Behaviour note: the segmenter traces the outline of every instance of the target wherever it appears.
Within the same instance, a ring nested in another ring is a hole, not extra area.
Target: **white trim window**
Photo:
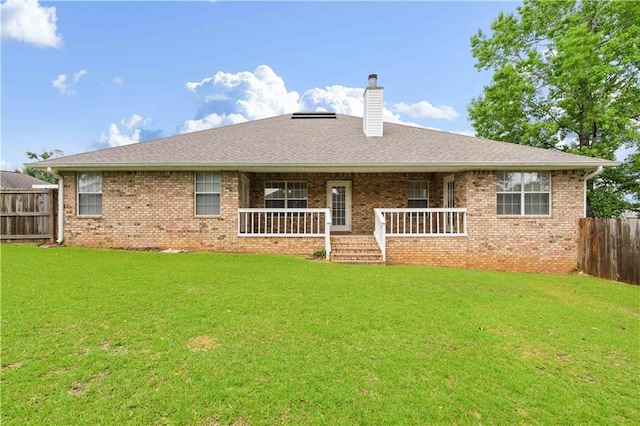
[[[497,215],[531,215],[546,216],[550,215],[551,207],[551,178],[549,172],[497,172]]]
[[[77,203],[78,215],[83,216],[102,216],[102,176],[101,172],[79,172],[77,175]]]
[[[408,208],[428,208],[429,204],[428,197],[428,182],[424,180],[417,180],[413,181],[408,181],[408,191],[407,204]]]
[[[292,181],[270,181],[264,183],[264,204],[265,208],[307,208],[308,195],[307,182],[301,181],[296,182]]]
[[[220,216],[221,182],[221,177],[220,173],[214,172],[195,172],[195,216]]]

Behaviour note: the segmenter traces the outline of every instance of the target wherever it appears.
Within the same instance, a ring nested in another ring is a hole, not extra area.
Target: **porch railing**
[[[385,216],[380,209],[374,209],[375,221],[375,225],[374,236],[382,254],[383,262],[386,262],[386,221]]]
[[[331,251],[330,237],[331,219],[330,208],[305,208],[295,209],[273,208],[241,208],[237,210],[239,215],[238,228],[238,235],[252,237],[324,237],[326,254],[328,259]]]
[[[375,225],[374,236],[381,250],[384,262],[386,259],[386,236],[419,237],[467,236],[467,208],[442,208],[408,209],[379,208],[374,210],[375,218]]]
[[[387,236],[466,236],[466,228],[467,212],[466,208],[437,208],[415,209],[384,209],[373,209],[382,214],[385,220],[385,230]]]

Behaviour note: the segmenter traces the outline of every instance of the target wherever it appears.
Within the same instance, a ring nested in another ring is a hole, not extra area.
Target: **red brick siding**
[[[455,173],[456,206],[467,208],[468,237],[389,238],[387,242],[387,263],[409,263],[511,271],[564,273],[576,267],[578,229],[578,220],[583,214],[583,171],[564,171],[552,172],[552,198],[551,215],[547,217],[501,217],[496,215],[496,173],[491,171]],[[441,176],[435,178],[441,181]]]
[[[222,172],[221,216],[217,217],[196,217],[194,213],[194,172],[103,172],[103,215],[99,217],[77,217],[76,173],[63,173],[65,180],[65,241],[68,245],[143,249],[150,248],[167,248],[229,252],[270,252],[296,254],[308,254],[325,247],[323,238],[238,237],[237,230],[240,174],[236,172]],[[405,263],[535,272],[565,272],[575,267],[579,218],[583,211],[583,171],[552,172],[552,213],[550,217],[497,217],[496,212],[496,173],[492,171],[455,172],[455,206],[468,208],[468,237],[389,237],[387,243],[387,263]],[[264,208],[264,181],[306,181],[308,185],[308,207],[326,207],[326,181],[347,180],[352,182],[352,229],[354,233],[372,234],[374,227],[373,209],[379,207],[396,208],[406,207],[408,180],[427,180],[429,184],[430,207],[441,207],[443,200],[443,179],[452,173],[268,173],[262,174],[248,173],[251,188],[250,207]]]

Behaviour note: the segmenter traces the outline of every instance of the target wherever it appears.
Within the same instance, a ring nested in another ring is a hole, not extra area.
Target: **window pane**
[[[522,187],[521,180],[521,173],[502,172],[498,172],[497,177],[497,192],[520,192]]]
[[[78,215],[102,215],[102,210],[101,206],[102,202],[102,174],[99,172],[83,172],[78,174]]]
[[[78,193],[98,193],[102,192],[102,176],[100,172],[84,172],[78,174]]]
[[[79,194],[78,215],[101,215],[102,211],[101,207],[102,195],[100,194]]]
[[[408,208],[427,208],[427,200],[408,200]]]
[[[525,215],[548,215],[550,210],[549,207],[549,193],[533,193],[531,194],[525,194]]]
[[[265,208],[306,208],[308,195],[307,182],[283,182],[265,182]]]
[[[196,194],[196,215],[220,215],[220,194]]]
[[[543,172],[533,172],[529,173],[524,173],[524,192],[548,192],[550,187],[549,179],[550,181],[549,173]]]
[[[285,206],[285,201],[284,199],[282,200],[265,200],[265,208],[284,208]]]
[[[520,192],[516,194],[497,194],[497,215],[521,215],[521,197]]]
[[[288,182],[287,185],[287,198],[306,199],[307,197],[307,182]]]
[[[284,200],[285,196],[285,182],[265,182],[265,200],[273,200],[280,199]]]
[[[307,200],[305,199],[289,199],[287,202],[287,208],[306,208],[307,206]]]
[[[341,226],[346,225],[346,186],[334,186],[332,189],[332,208],[331,212],[332,224],[337,226]]]
[[[196,193],[220,193],[220,184],[221,178],[219,173],[211,172],[196,172]]]
[[[426,181],[408,181],[408,208],[424,208],[428,207],[428,187]]]

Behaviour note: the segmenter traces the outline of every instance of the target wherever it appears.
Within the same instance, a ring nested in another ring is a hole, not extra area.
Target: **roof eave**
[[[242,163],[77,163],[63,163],[53,164],[31,163],[29,167],[37,169],[51,169],[58,172],[67,171],[184,171],[211,170],[257,172],[427,172],[450,171],[479,170],[584,170],[600,167],[615,167],[622,163],[604,160],[579,162],[551,162],[537,161],[520,162],[516,161],[502,162],[449,162],[427,163],[367,163],[359,164],[311,163],[252,164]]]

